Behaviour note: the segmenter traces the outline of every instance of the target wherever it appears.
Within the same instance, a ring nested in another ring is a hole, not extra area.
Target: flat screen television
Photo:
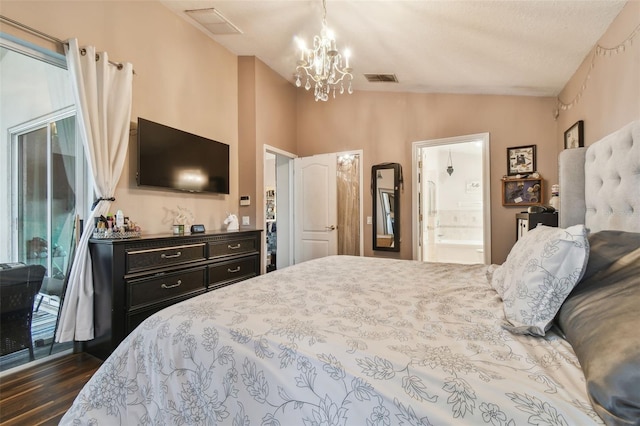
[[[229,194],[229,145],[220,142],[170,127],[142,118],[138,118],[137,136],[138,148],[138,159],[137,180],[138,186],[151,186],[191,192],[199,192],[225,194]]]

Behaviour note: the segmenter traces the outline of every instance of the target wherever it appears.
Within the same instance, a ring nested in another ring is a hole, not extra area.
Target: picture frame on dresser
[[[564,132],[564,148],[567,149],[582,147],[584,146],[584,120],[579,120],[570,127]]]
[[[512,176],[520,174],[529,174],[536,171],[536,145],[529,145],[527,146],[507,147],[507,175]]]
[[[543,180],[540,178],[524,178],[520,179],[516,178],[506,178],[502,180],[502,206],[528,206],[539,205],[543,203],[543,193],[544,195]]]

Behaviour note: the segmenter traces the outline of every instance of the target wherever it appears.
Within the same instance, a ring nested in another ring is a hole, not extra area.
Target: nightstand
[[[516,214],[516,240],[517,240],[530,230],[534,228],[539,224],[555,227],[558,227],[558,213],[531,213],[524,212]]]

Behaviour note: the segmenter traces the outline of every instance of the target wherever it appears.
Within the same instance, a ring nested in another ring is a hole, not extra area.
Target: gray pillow
[[[603,231],[589,235],[590,255],[584,278],[574,289],[560,309],[558,320],[559,326],[574,349],[585,375],[589,396],[596,412],[608,425],[640,425],[640,233],[629,233],[618,231]]]

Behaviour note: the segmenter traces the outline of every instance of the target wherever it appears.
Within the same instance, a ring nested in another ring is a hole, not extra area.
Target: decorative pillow
[[[544,336],[565,299],[584,274],[589,254],[589,245],[585,225],[576,225],[565,229],[540,225],[525,234],[512,249],[505,263],[503,294],[505,316],[508,323],[503,326],[513,333]]]
[[[588,391],[593,407],[606,424],[617,425],[638,425],[640,421],[640,317],[638,311],[640,304],[640,234],[617,231],[600,231],[589,236],[591,249],[588,267],[584,278],[567,298],[558,315],[558,324],[573,348],[585,375]]]
[[[505,264],[501,265],[491,264],[488,268],[486,274],[487,278],[491,285],[497,292],[500,296],[502,298],[504,294],[504,279],[506,270]]]

